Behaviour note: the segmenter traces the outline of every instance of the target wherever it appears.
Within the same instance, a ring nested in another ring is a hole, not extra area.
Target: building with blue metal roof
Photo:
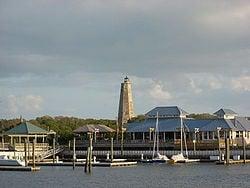
[[[250,122],[247,118],[243,117],[239,117],[237,113],[229,109],[220,109],[213,114],[216,115],[214,119],[205,119],[199,120],[195,119],[187,118],[188,112],[176,106],[168,106],[166,107],[156,107],[151,110],[145,114],[146,118],[143,122],[136,122],[128,123],[126,127],[126,131],[130,139],[135,140],[143,140],[141,141],[153,140],[153,138],[156,122],[156,118],[158,113],[158,127],[160,138],[162,142],[173,141],[178,141],[180,138],[181,118],[183,121],[183,125],[186,135],[190,142],[194,142],[194,137],[200,142],[215,142],[218,138],[218,129],[220,136],[222,139],[226,137],[231,139],[231,143],[235,145],[240,145],[242,142],[242,138],[243,136],[247,144],[250,144]]]

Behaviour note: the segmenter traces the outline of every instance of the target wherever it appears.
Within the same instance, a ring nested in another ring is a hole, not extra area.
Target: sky
[[[244,116],[250,116],[250,2],[241,0],[234,1],[222,0],[211,0],[207,1],[193,0],[102,0],[8,0],[0,0],[0,118],[15,118],[21,115],[27,119],[45,115],[56,116],[60,115],[84,118],[108,118],[112,119],[117,118],[120,84],[127,75],[132,82],[134,105],[136,114],[143,114],[157,106],[169,106],[176,105],[191,113],[212,113],[221,108],[229,108]]]

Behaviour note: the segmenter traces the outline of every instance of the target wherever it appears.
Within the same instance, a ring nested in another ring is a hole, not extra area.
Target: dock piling
[[[245,139],[243,134],[242,138],[243,148],[243,160],[245,164],[246,162],[246,144]]]
[[[226,153],[226,164],[228,165],[229,164],[230,156],[230,149],[229,145],[230,147],[229,143],[229,139],[227,138],[225,139]]]
[[[113,162],[113,137],[111,137],[111,162]]]
[[[54,134],[53,141],[53,163],[55,163],[55,136]]]
[[[27,153],[27,140],[26,138],[24,144],[24,148],[25,162],[25,166],[27,167],[28,166]]]
[[[75,136],[73,139],[73,171],[75,168],[75,162],[76,158],[75,149]]]
[[[86,158],[84,171],[85,171],[86,174],[88,171],[89,157],[89,149],[90,149],[88,146],[87,151]]]
[[[33,161],[33,167],[35,170],[35,138],[33,141],[32,147]]]

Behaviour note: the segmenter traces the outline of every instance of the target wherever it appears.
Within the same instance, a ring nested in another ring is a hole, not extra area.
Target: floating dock
[[[40,169],[40,167],[34,167],[36,168],[31,167],[27,166],[29,167],[17,166],[0,166],[0,171],[39,171]]]
[[[106,167],[117,167],[128,166],[132,166],[137,165],[137,162],[130,162],[124,161],[122,162],[106,162],[94,163],[93,166]]]
[[[106,161],[104,162],[96,162],[92,163],[92,166],[95,167],[117,167],[121,166],[119,167],[126,166],[132,166],[137,165],[137,162],[135,161],[114,161],[112,162]],[[56,163],[46,162],[39,162],[37,163],[36,164],[36,165],[41,166],[73,166],[73,163],[71,162]],[[85,166],[85,162],[77,162],[76,161],[75,166]]]
[[[228,162],[229,166],[231,164],[239,164],[250,163],[250,160],[248,159],[246,160],[229,160],[229,164]],[[222,162],[217,161],[216,164],[219,165],[227,165],[226,161],[220,161]]]

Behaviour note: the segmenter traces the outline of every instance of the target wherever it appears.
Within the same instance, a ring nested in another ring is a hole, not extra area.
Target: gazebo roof
[[[94,125],[92,124],[88,124],[90,125],[85,125],[74,130],[73,133],[77,133],[77,134],[81,133],[85,133],[92,132],[90,133],[97,132],[107,133],[110,132],[114,132],[114,129],[111,128],[105,125],[100,124]]]
[[[23,122],[21,123],[15,127],[9,130],[4,133],[5,135],[9,135],[13,134],[18,135],[22,135],[39,134],[47,134],[48,132],[47,130],[43,129],[32,124],[28,122]]]

